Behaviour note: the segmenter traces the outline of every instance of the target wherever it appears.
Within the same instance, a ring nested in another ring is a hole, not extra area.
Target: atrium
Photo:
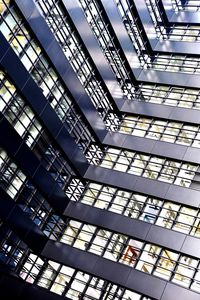
[[[200,1],[183,0],[0,0],[0,226],[0,299],[59,300],[173,300],[177,297],[184,300],[200,300],[200,45]]]

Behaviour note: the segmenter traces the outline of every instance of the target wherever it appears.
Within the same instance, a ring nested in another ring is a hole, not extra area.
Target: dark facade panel
[[[120,133],[116,132],[108,132],[104,139],[103,139],[102,143],[105,145],[115,146],[118,145],[118,147],[123,147],[124,144],[127,138],[127,135],[125,134]],[[132,146],[132,143],[131,144]]]
[[[153,243],[161,245],[164,247],[172,249],[175,251],[180,251],[186,237],[186,234],[181,233],[164,228],[154,225],[152,225],[146,237],[146,241],[148,241],[151,243]],[[194,255],[194,252],[192,251],[189,253],[186,254],[192,255]]]
[[[8,300],[7,299],[25,300],[29,299],[30,300],[59,300],[63,299],[63,297],[49,291],[48,290],[38,286],[34,285],[31,284],[21,279],[9,274],[0,274],[0,291],[2,299]],[[65,297],[66,300],[71,300],[67,297]]]
[[[29,245],[35,252],[39,254],[43,249],[48,239],[35,223],[31,220],[29,218],[16,203],[10,197],[1,187],[0,189],[0,216],[1,220],[5,221],[7,225],[11,228],[16,235],[20,237],[22,241]]]
[[[169,9],[168,4],[168,0],[162,0],[158,2],[162,2],[162,6],[164,11],[165,11],[166,17],[167,15],[168,21],[169,21],[175,13],[175,10],[170,7]]]
[[[162,295],[160,299],[163,300],[171,300],[177,297],[180,299],[189,300],[199,300],[199,294],[196,293],[190,290],[188,290],[184,288],[178,286],[171,283],[167,283],[166,287],[163,294]]]
[[[196,161],[194,160],[199,161],[199,149],[197,148],[188,147],[188,148],[185,153],[183,159],[184,160],[193,162]]]
[[[131,219],[127,217],[119,215],[115,213],[100,209],[79,203],[70,202],[66,210],[65,209],[64,215],[77,220],[81,220],[83,222],[87,223],[113,231],[128,235],[132,237],[141,239],[145,239],[151,227],[151,224],[147,223],[137,220]]]
[[[151,276],[147,274],[146,273],[144,277],[141,272],[134,270],[133,269],[130,273],[126,284],[128,288],[136,289],[137,292],[139,286],[139,291],[144,294],[146,294],[154,299],[160,299],[162,295],[166,285],[166,283],[164,280],[154,277]]]
[[[161,0],[161,1],[163,5],[163,10],[165,13],[167,17],[169,24],[186,25],[190,24],[191,25],[199,25],[200,15],[199,11],[194,11],[180,10],[176,11],[173,9],[169,7],[169,5],[168,0]]]
[[[70,202],[67,208],[64,213],[64,215],[76,220],[79,220],[85,223],[88,223],[92,225],[123,234],[130,236],[130,237],[142,240],[172,249],[175,251],[180,251],[182,247],[184,248],[186,236],[185,234],[174,231],[142,221],[133,219],[108,211],[100,209],[79,203]],[[195,238],[191,237],[191,244],[197,242]],[[186,253],[190,255],[195,255],[191,247],[191,251]]]
[[[156,38],[156,35],[155,38],[153,38],[149,39],[152,49],[155,52],[171,54],[179,54],[186,55],[191,54],[191,48],[192,50],[192,55],[200,55],[200,51],[198,43],[192,42],[185,42],[181,41],[181,43],[176,41],[166,40],[160,40]],[[145,1],[143,0],[131,0],[130,3],[135,4],[135,8],[136,8],[141,20],[143,20],[143,27],[145,31],[148,40],[148,36],[154,34],[155,36],[155,25],[154,25]]]
[[[112,133],[108,133],[103,141],[103,145],[113,146],[118,148],[131,150],[136,151],[143,152],[154,155],[163,156],[171,159],[175,159],[200,164],[200,150],[197,148],[190,147],[182,145],[170,143],[162,141],[157,141],[157,140],[140,137],[128,135],[122,133],[114,132]]]
[[[122,50],[123,50],[126,59],[128,63],[133,62],[135,63],[131,65],[130,65],[133,74],[136,79],[137,79],[138,74],[139,75],[141,71],[140,64],[136,51],[128,37],[126,30],[123,23],[122,22],[116,7],[113,0],[111,1],[101,0],[101,2],[108,17],[113,30]]]
[[[199,207],[200,203],[199,195],[199,191],[190,189],[188,188],[180,187],[175,185],[171,185],[168,190],[165,196],[165,200],[166,199],[180,203],[187,205],[193,206],[195,207]]]
[[[191,253],[195,256],[198,257],[199,257],[200,241],[200,239],[195,237],[187,236],[185,240],[181,249],[181,251],[182,251],[188,254]]]
[[[190,122],[195,124],[199,124],[200,120],[199,111],[197,110],[192,110],[185,108],[175,107],[159,104],[149,103],[136,100],[137,101],[128,101],[124,102],[123,107],[122,105],[121,111],[127,113],[132,113],[147,116],[157,117],[165,119],[174,120],[181,122]]]
[[[200,87],[200,75],[198,74],[192,74],[182,73],[172,72],[164,71],[166,72],[156,70],[152,70],[148,69],[150,70],[142,70],[137,78],[139,82],[153,83],[158,84],[163,84],[182,87],[191,88],[195,88],[199,89]]]
[[[27,145],[23,141],[23,140],[8,122],[6,119],[2,119],[0,125],[0,133],[1,131],[0,140],[0,144],[16,162],[20,168],[34,183],[49,202],[59,214],[63,212],[67,205],[69,200],[65,194],[61,189],[53,178],[49,173],[42,165],[41,163]],[[5,138],[5,136],[9,136],[9,139]]]
[[[180,294],[184,297],[181,299],[188,299],[188,294],[194,297],[196,297],[197,294],[175,285],[171,283],[167,286],[168,282],[164,280],[141,272],[133,269],[129,267],[106,259],[98,256],[94,254],[85,252],[81,250],[73,248],[69,246],[59,243],[53,241],[49,241],[46,245],[42,253],[46,257],[53,260],[58,262],[78,269],[82,271],[109,281],[139,293],[147,295],[155,299],[164,299],[168,300],[170,298],[161,298],[164,292],[165,297],[167,297],[175,291],[180,291]],[[168,289],[165,291],[166,285]],[[198,298],[193,298],[195,300]]]
[[[94,254],[85,252],[60,243],[49,241],[42,252],[42,256],[43,255],[48,258],[58,262],[72,267],[109,281],[130,289],[140,293],[145,293],[158,300],[163,291],[166,284],[166,281],[148,275],[136,270],[133,270],[129,267],[115,262],[109,261],[106,259],[98,256]],[[145,282],[145,287],[138,284],[140,282]],[[152,285],[157,286],[157,289],[152,289]]]
[[[188,23],[194,26],[197,25],[198,27],[199,23],[200,17],[200,12],[198,11],[190,12],[192,11],[182,11],[174,12],[173,10],[172,14],[169,10],[167,10],[167,14],[169,18],[169,22],[172,23],[174,23],[182,25],[188,25]]]
[[[87,171],[84,176],[85,179],[93,180],[97,182],[104,183],[110,185],[116,186],[120,188],[124,188],[130,190],[134,189],[134,187],[139,177],[128,174],[127,174],[117,171],[111,170],[104,168],[90,165]]]
[[[85,252],[67,245],[57,242],[49,240],[43,250],[41,254],[48,259],[50,259],[57,262],[71,267],[76,268],[85,272],[92,274],[92,271],[100,257],[94,254]]]
[[[89,97],[86,93],[77,76],[70,65],[62,50],[55,39],[44,19],[39,12],[33,0],[31,0],[28,2],[24,0],[17,0],[16,3],[26,19],[40,43],[46,53],[59,74],[69,90],[73,97],[75,102],[78,103],[79,107],[82,112],[84,109],[84,115],[91,127],[91,129],[96,136],[100,139],[104,137],[106,133],[105,128],[103,122],[96,111]],[[84,96],[84,102],[79,100]],[[41,29],[38,31],[38,27]]]
[[[130,5],[132,6],[131,9],[138,18],[138,22],[140,22],[141,30],[143,33],[143,38],[145,42],[148,41],[148,48],[149,48],[151,53],[153,52],[154,48],[157,44],[158,42],[156,38],[155,27],[152,21],[151,17],[147,8],[146,2],[143,0],[140,1],[136,0],[129,0]]]
[[[191,53],[191,48],[192,50],[192,56],[196,55],[198,57],[200,54],[199,44],[194,42],[186,42],[182,41],[181,43],[176,41],[157,41],[156,46],[152,49],[156,52],[158,52],[162,54],[168,54],[170,53],[176,55],[190,55]]]
[[[165,72],[154,70],[144,70],[141,68],[134,67],[132,70],[135,75],[136,79],[140,82],[145,82],[163,84],[174,85],[186,87],[196,88],[200,88],[200,75],[188,74],[172,72]],[[136,53],[125,29],[122,24],[120,17],[113,2],[109,3],[105,0],[102,0],[105,9],[113,28],[114,28],[115,32],[117,38],[120,42],[125,55],[128,61],[132,61]],[[129,50],[132,48],[132,51]]]
[[[19,89],[23,89],[23,88],[28,80],[30,79],[30,75],[23,66],[20,62],[18,58],[9,44],[2,33],[1,31],[0,34],[0,42],[1,40],[0,47],[0,58],[1,56],[0,63],[1,67],[7,71],[9,75],[12,79],[14,83],[16,83]],[[13,65],[16,67],[17,71],[19,71],[21,76],[13,76],[13,79],[12,76],[13,72],[16,75]],[[44,106],[41,106],[40,109],[44,109]],[[18,65],[22,68],[18,69]],[[33,96],[35,96],[38,94],[34,94]],[[30,92],[34,91],[32,90],[32,88]],[[36,91],[37,93],[37,88]],[[32,96],[32,92],[31,95]]]
[[[191,147],[170,143],[160,141],[156,141],[156,142],[152,150],[152,154],[168,157],[171,159],[175,159],[179,160],[184,161],[184,157],[187,150],[191,148]],[[198,160],[196,162],[195,157],[192,161],[197,163],[200,162],[200,160],[196,159]]]
[[[88,166],[86,158],[84,156],[77,146],[73,139],[68,132],[66,126],[61,122],[53,109],[48,102],[23,65],[19,60],[14,51],[10,49],[6,54],[0,64],[8,73],[15,85],[20,91],[25,99],[38,117],[47,129],[50,134],[62,151],[66,156],[71,164],[76,170],[82,174],[85,172]],[[0,38],[2,42],[1,46],[7,44],[7,42],[1,34]],[[70,151],[73,147],[73,153]],[[81,162],[81,169],[79,167]],[[15,68],[12,68],[14,64]]]
[[[96,67],[102,78],[102,79],[108,90],[110,98],[113,98],[116,103],[123,98],[123,94],[121,89],[115,78],[113,73],[104,56],[99,46],[97,41],[94,36],[91,29],[77,0],[64,0],[63,2],[80,36]]]
[[[143,193],[153,196],[162,198],[173,201],[179,203],[185,204],[190,206],[199,207],[200,203],[200,192],[192,189],[179,186],[145,178],[129,174],[124,173],[117,171],[96,166],[90,166],[84,176],[84,178],[90,180],[105,184],[132,191]]]

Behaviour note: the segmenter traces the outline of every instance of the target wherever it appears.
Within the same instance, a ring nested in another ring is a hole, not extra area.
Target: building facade
[[[0,0],[0,132],[0,289],[2,300],[12,297],[16,299],[151,300],[171,300],[177,297],[186,300],[197,300],[200,296],[200,89],[200,7],[197,1],[185,0]]]

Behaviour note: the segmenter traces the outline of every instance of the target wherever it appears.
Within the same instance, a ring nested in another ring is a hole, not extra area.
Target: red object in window
[[[122,259],[125,261],[129,261],[127,262],[131,263],[136,260],[136,257],[137,259],[139,253],[138,252],[134,247],[129,245],[129,247],[128,245],[125,253]]]

